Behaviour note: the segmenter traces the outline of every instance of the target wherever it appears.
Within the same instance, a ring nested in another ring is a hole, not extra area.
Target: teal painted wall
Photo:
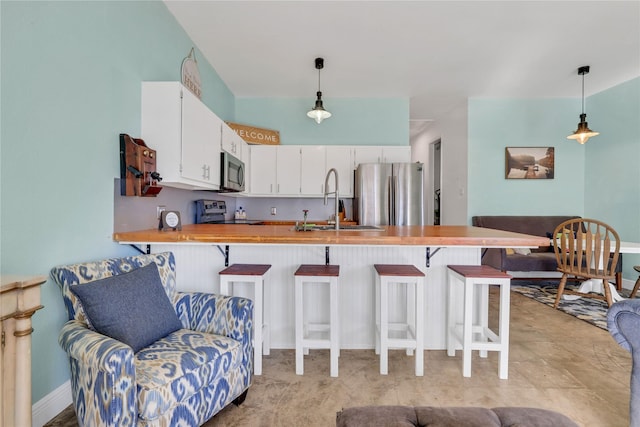
[[[589,97],[586,103],[587,120],[590,128],[600,132],[599,136],[593,138],[586,142],[585,177],[585,216],[600,219],[615,228],[622,240],[640,242],[640,77],[612,88]],[[640,255],[625,254],[623,257],[624,277],[635,280],[637,274],[633,269],[633,265],[640,265]]]
[[[613,226],[624,241],[640,241],[640,150],[640,77],[586,98],[589,127],[602,133],[581,145],[565,138],[574,131],[578,123],[581,106],[580,99],[469,99],[468,170],[468,197],[469,219],[475,215],[577,215],[599,219]],[[505,146],[555,146],[555,178],[551,180],[505,180]],[[623,275],[626,279],[635,280],[637,275],[632,266],[640,264],[640,255],[624,254]]]
[[[469,99],[468,122],[468,202],[469,222],[474,215],[584,215],[584,169],[585,147],[565,139],[577,126],[580,104],[575,100],[561,99]],[[555,179],[535,180],[505,179],[505,147],[555,147]]]
[[[146,80],[180,80],[180,66],[193,44],[161,1],[115,2],[21,2],[1,1],[1,123],[1,257],[1,274],[48,275],[50,268],[56,265],[134,253],[131,249],[112,243],[114,178],[119,176],[118,134],[122,132],[137,136],[140,131],[140,82]],[[33,341],[33,402],[37,401],[69,379],[67,359],[57,342],[58,332],[67,317],[57,286],[50,280],[42,288],[42,302],[45,308],[35,314]],[[204,102],[222,118],[233,119],[235,107],[233,95],[202,56],[197,56],[203,82]]]
[[[312,91],[309,98],[236,98],[236,120],[241,123],[280,131],[281,145],[409,145],[409,99],[374,99],[328,98],[323,96],[324,106],[333,116],[319,124],[305,115],[312,108],[315,101]]]
[[[114,178],[119,176],[118,134],[125,132],[137,137],[140,131],[140,82],[145,81],[180,81],[180,65],[194,44],[160,1],[23,2],[1,1],[0,5],[1,25],[1,95],[0,198],[0,269],[2,274],[47,275],[54,265],[133,254],[134,250],[112,243]],[[312,97],[302,100],[276,99],[240,101],[236,118],[236,98],[200,53],[195,50],[202,79],[203,102],[222,119],[279,129],[288,144],[374,144],[408,145],[408,100],[327,100],[334,117],[318,126],[304,115],[313,103]],[[67,316],[57,286],[50,279],[42,288],[42,303],[46,306],[33,317],[33,402],[37,401],[68,380],[68,362],[57,342],[58,333]],[[272,112],[266,115],[259,109],[266,105]],[[374,113],[362,113],[373,107]]]

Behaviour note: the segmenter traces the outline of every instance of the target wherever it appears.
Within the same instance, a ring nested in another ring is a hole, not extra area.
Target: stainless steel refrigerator
[[[363,163],[358,166],[355,175],[354,215],[359,224],[364,225],[424,225],[423,188],[423,173],[424,165],[420,163]]]

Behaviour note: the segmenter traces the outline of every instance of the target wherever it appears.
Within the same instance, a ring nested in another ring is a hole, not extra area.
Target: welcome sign
[[[234,130],[245,141],[250,144],[275,145],[280,145],[279,131],[271,130],[240,124],[230,122],[226,122],[228,126]]]

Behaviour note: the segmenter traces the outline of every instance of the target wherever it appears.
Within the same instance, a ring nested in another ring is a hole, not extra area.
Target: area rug
[[[608,308],[606,302],[591,298],[581,298],[574,300],[562,300],[559,305],[558,309],[564,312],[605,330],[607,330],[607,321],[606,317]],[[511,286],[512,290],[549,306],[553,307],[557,293],[558,281],[523,282],[521,284],[517,282]],[[567,284],[565,289],[577,289],[577,285]],[[621,294],[626,297],[629,291],[624,289]]]

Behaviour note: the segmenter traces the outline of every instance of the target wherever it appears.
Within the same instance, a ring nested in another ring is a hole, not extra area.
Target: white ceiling
[[[314,57],[325,57],[325,66],[320,76],[325,108],[331,111],[331,98],[353,97],[372,98],[402,97],[410,99],[410,119],[415,120],[436,120],[471,97],[581,97],[581,78],[577,73],[578,66],[591,65],[591,72],[585,78],[585,91],[588,96],[640,75],[640,1],[274,1],[207,1],[165,0],[166,5],[236,97],[308,97],[310,109],[315,99],[318,75],[314,65]]]

